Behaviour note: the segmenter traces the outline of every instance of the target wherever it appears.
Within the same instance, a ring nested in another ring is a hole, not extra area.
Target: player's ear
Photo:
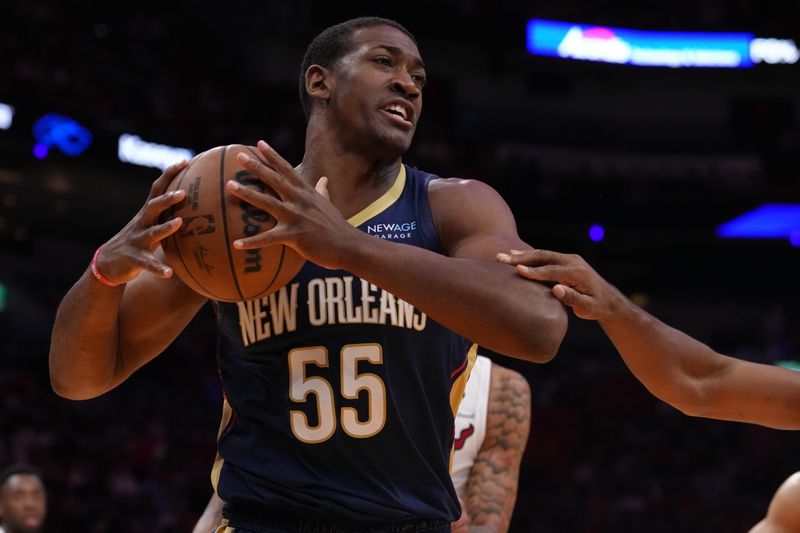
[[[331,74],[330,69],[315,64],[308,67],[305,74],[305,89],[308,95],[313,99],[327,102],[330,97],[330,90]]]

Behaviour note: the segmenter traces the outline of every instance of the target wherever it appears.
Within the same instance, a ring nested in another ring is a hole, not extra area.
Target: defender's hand
[[[573,254],[563,254],[546,250],[532,249],[524,251],[512,251],[508,254],[501,253],[496,257],[499,262],[514,265],[521,276],[538,281],[553,283],[552,292],[557,299],[571,307],[577,316],[584,319],[601,320],[613,317],[617,308],[624,298],[619,291],[600,276],[581,256]]]

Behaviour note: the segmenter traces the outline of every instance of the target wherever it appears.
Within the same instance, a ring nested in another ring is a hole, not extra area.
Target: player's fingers
[[[247,153],[241,152],[237,154],[237,161],[244,167],[251,171],[255,177],[268,186],[282,199],[286,199],[292,194],[291,180],[270,166],[269,162],[261,159]]]
[[[578,262],[583,261],[580,256],[573,254],[568,254],[542,249],[533,249],[520,252],[510,252],[512,262],[517,264],[540,265],[556,265],[573,266]]]
[[[110,280],[120,283],[126,283],[134,279],[143,270],[148,271],[160,277],[166,278],[172,276],[173,270],[161,260],[151,251],[147,249],[136,249],[135,253],[127,253],[119,254],[112,262],[106,262],[102,265],[98,264],[98,269]]]
[[[592,301],[591,297],[583,294],[568,286],[561,284],[557,284],[552,288],[552,292],[555,297],[563,303],[575,309],[586,309],[590,306]]]
[[[134,262],[138,264],[142,268],[160,277],[167,278],[171,277],[173,273],[173,269],[163,262],[152,252],[145,252],[133,258]]]
[[[299,181],[299,177],[294,167],[269,145],[265,141],[261,140],[257,142],[257,148],[267,161],[267,164],[276,170],[280,174],[294,181]]]
[[[227,191],[238,198],[264,211],[278,219],[287,211],[280,200],[272,195],[263,193],[252,188],[243,185],[235,181],[231,180],[226,183]]]
[[[167,237],[178,231],[182,224],[182,218],[177,217],[166,222],[152,226],[147,230],[146,237],[150,244],[151,248]]]
[[[539,266],[530,266],[521,264],[517,264],[515,268],[518,274],[525,278],[538,281],[557,282],[569,284],[573,284],[573,276],[570,268],[559,265],[553,265],[551,264]]]
[[[186,160],[182,160],[166,168],[162,174],[154,181],[151,187],[149,198],[154,198],[160,195],[162,195],[168,186],[179,173],[186,168],[189,162]]]
[[[144,227],[153,226],[171,217],[170,209],[184,201],[186,194],[185,190],[174,190],[147,200],[141,212],[139,219],[139,224]]]
[[[280,231],[277,226],[270,229],[250,237],[235,240],[233,243],[234,248],[242,250],[260,248],[283,242],[280,238]]]
[[[553,264],[564,264],[568,256],[560,253],[547,250],[537,249],[531,249],[522,251],[513,251],[510,253],[501,253],[497,254],[497,260],[502,263],[513,265],[522,265],[535,266]]]
[[[158,218],[160,214],[170,207],[178,204],[184,200],[186,192],[182,189],[179,189],[150,198],[145,204],[144,211],[145,216],[153,218]]]
[[[265,166],[269,164],[267,162],[260,153],[260,152],[253,148],[249,146],[245,147],[251,155],[261,163]]]
[[[315,190],[326,199],[330,201],[330,197],[328,189],[328,178],[323,176],[318,181],[315,187]]]

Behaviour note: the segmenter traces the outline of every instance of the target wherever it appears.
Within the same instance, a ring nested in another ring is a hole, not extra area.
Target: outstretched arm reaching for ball
[[[130,222],[104,245],[97,256],[96,267],[106,283],[102,283],[88,268],[63,299],[58,309],[52,334],[49,361],[51,382],[55,393],[71,399],[85,399],[95,397],[115,387],[137,369],[157,355],[175,338],[202,306],[205,299],[174,278],[158,249],[160,241],[180,229],[180,218],[160,224],[159,216],[167,209],[183,200],[183,190],[165,194],[166,187],[187,164],[183,162],[170,167],[153,183],[146,203]]]
[[[686,334],[665,324],[637,306],[599,275],[579,256],[543,250],[529,250],[498,255],[498,261],[516,266],[518,273],[528,279],[553,283],[552,292],[561,301],[572,308],[578,317],[597,321],[615,346],[631,371],[655,396],[691,416],[746,422],[782,429],[800,429],[800,373],[786,369],[740,360],[720,354]]]

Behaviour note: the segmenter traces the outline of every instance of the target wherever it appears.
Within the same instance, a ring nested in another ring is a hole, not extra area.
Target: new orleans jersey
[[[301,516],[337,520],[396,521],[420,518],[456,520],[459,507],[449,473],[455,414],[475,352],[464,338],[442,327],[409,303],[345,271],[326,269],[307,262],[295,278],[273,295],[251,301],[219,304],[220,337],[218,345],[218,362],[226,397],[218,447],[219,455],[212,477],[219,496],[233,507],[276,509]],[[428,202],[427,186],[434,176],[403,165],[391,190],[349,221],[367,234],[442,253]]]

